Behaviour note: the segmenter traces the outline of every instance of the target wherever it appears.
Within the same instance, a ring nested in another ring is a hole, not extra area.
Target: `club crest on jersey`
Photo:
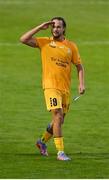
[[[68,48],[68,54],[71,54],[71,50],[72,49]]]
[[[52,48],[56,48],[56,43],[53,41],[52,40],[49,44],[49,46],[54,47]]]

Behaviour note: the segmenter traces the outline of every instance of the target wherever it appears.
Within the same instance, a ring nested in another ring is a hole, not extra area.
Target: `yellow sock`
[[[57,137],[59,138],[54,138],[54,142],[57,150],[60,151],[64,151],[64,148],[63,137]]]
[[[47,131],[42,135],[41,140],[43,143],[46,143],[50,138],[51,140],[52,134]]]

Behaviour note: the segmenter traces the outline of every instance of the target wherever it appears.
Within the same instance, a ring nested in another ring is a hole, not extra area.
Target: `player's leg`
[[[51,110],[52,114],[52,118],[53,130],[53,136],[56,137],[61,137],[62,135],[62,131],[61,127],[63,122],[63,109],[61,108],[57,109],[55,109]]]
[[[69,160],[69,158],[65,155],[64,150],[63,140],[62,133],[62,125],[64,121],[64,117],[66,112],[66,105],[64,101],[64,105],[62,102],[63,102],[62,97],[62,93],[60,91],[52,89],[51,89],[44,91],[46,101],[47,109],[52,112],[52,121],[50,125],[48,127],[46,131],[41,138],[37,143],[37,145],[39,148],[42,155],[47,155],[47,149],[46,142],[53,136],[54,136],[54,140],[56,147],[58,151],[58,159],[61,160]],[[62,104],[63,104],[63,108],[62,109]],[[65,112],[62,111],[64,110]]]
[[[58,108],[60,109],[55,109],[51,110],[52,114],[52,119],[53,129],[53,133],[54,141],[56,148],[58,152],[60,151],[64,151],[64,146],[62,132],[63,117],[63,112],[62,108]]]
[[[48,123],[48,125],[45,132],[42,134],[41,138],[41,142],[46,143],[52,138],[53,134],[53,119],[49,125]],[[63,116],[63,120],[62,125],[64,122],[65,113]]]
[[[67,156],[66,155],[64,152],[64,145],[62,131],[62,125],[64,121],[64,117],[65,115],[63,114],[63,110],[61,107],[60,109],[56,109],[52,110],[53,122],[53,131],[54,141],[56,148],[58,152],[57,155],[57,159],[60,160],[69,160],[71,159]]]
[[[70,100],[70,96],[69,93],[63,93],[62,100],[62,106],[63,112],[63,116],[62,125],[64,122],[65,116],[69,109]],[[69,160],[71,159],[67,156],[66,155],[64,152],[64,145],[63,138],[62,136],[60,144],[63,146],[63,151],[58,151],[57,158],[57,159],[62,160]],[[61,129],[61,135],[62,133],[62,127]]]
[[[44,92],[46,102],[47,108],[48,111],[52,111],[52,109],[56,109],[61,107],[62,109],[62,99],[60,91],[55,89],[46,89]],[[46,131],[41,138],[42,142],[44,143],[48,142],[48,141],[53,135],[53,119],[52,121],[47,127]]]
[[[52,108],[53,109],[57,107],[61,107],[60,106],[62,107],[62,103],[60,102],[62,102],[61,97],[58,91],[58,90],[51,89],[47,89],[44,91],[45,99],[48,112],[49,110],[50,112]],[[40,149],[40,153],[45,156],[48,155],[47,150],[47,148],[46,143],[50,140],[53,135],[53,121],[47,126],[46,130],[41,137],[41,139],[40,137],[36,143],[36,146]]]

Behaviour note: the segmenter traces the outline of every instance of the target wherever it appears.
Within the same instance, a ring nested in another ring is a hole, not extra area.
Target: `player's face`
[[[54,21],[53,19],[54,25],[53,23],[51,31],[54,38],[60,38],[62,35],[63,37],[64,31],[65,30],[63,26],[63,22],[60,20],[55,19]]]

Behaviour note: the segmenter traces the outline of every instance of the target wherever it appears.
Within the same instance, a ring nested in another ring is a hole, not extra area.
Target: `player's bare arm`
[[[84,78],[84,69],[82,65],[83,64],[80,64],[76,65],[76,66],[78,74],[79,82],[79,87],[78,88],[79,94],[84,94],[85,92]]]
[[[33,36],[34,35],[40,31],[41,30],[45,30],[49,28],[49,26],[53,25],[55,23],[51,21],[49,21],[44,23],[43,23],[40,25],[32,29],[24,34],[20,37],[20,41],[25,44],[34,48],[38,47],[38,44],[36,40]]]

